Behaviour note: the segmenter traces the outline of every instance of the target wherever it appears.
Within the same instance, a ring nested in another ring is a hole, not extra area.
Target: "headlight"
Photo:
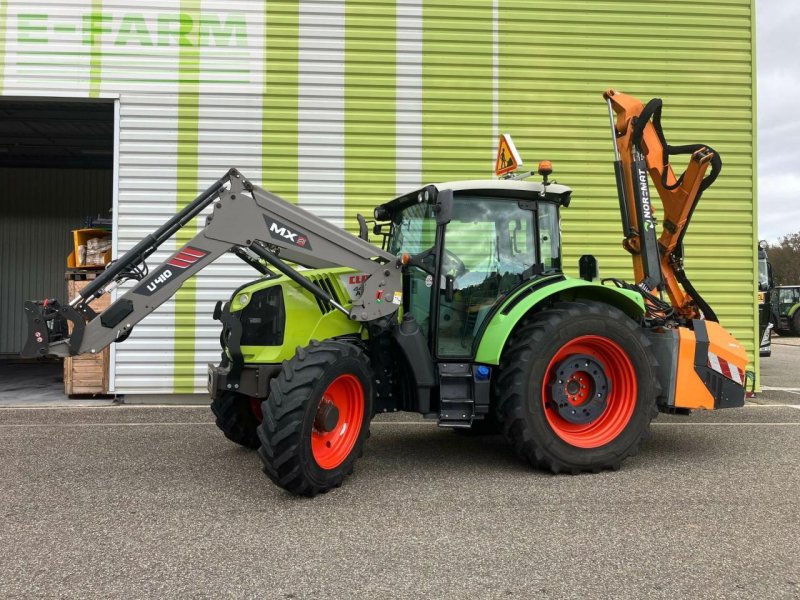
[[[242,307],[246,306],[249,301],[250,298],[248,294],[244,293],[238,296],[238,300]]]

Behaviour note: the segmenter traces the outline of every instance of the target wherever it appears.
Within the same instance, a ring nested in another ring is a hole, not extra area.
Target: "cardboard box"
[[[87,264],[85,256],[87,254],[79,249],[82,247],[86,250],[90,240],[95,239],[107,240],[110,244],[111,238],[111,231],[104,229],[79,229],[72,231],[73,237],[73,250],[67,258],[67,267],[71,269],[79,268],[84,269],[103,269],[110,262],[112,253],[110,248],[102,253],[102,264]]]

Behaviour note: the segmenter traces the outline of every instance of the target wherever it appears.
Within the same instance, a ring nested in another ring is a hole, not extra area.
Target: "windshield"
[[[436,224],[432,206],[426,203],[412,205],[393,215],[388,251],[395,255],[406,253],[415,256],[434,249],[436,235]],[[416,266],[409,266],[407,270],[408,295],[405,301],[409,312],[419,324],[423,335],[427,338],[430,325],[430,310],[433,276]],[[435,254],[431,252],[421,260],[428,271],[433,271]]]
[[[392,227],[389,245],[389,252],[396,255],[405,252],[411,255],[418,254],[433,247],[435,242],[436,226],[432,205],[425,203],[413,205],[394,215],[392,222]]]

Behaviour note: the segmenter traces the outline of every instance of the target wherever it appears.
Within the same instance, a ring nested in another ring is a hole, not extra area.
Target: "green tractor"
[[[564,276],[561,267],[559,209],[570,201],[567,187],[511,180],[452,183],[426,187],[376,208],[374,229],[389,255],[405,258],[402,292],[403,303],[396,315],[365,327],[286,276],[266,276],[239,289],[218,313],[223,323],[225,357],[221,366],[211,369],[209,388],[217,424],[232,441],[258,450],[266,473],[280,486],[294,492],[313,494],[339,484],[360,455],[374,413],[411,410],[452,429],[503,430],[520,456],[555,473],[614,468],[639,447],[657,410],[656,360],[640,324],[645,311],[640,293]],[[306,271],[302,274],[348,310],[362,294],[366,274],[340,268]],[[239,389],[227,389],[231,364],[240,364]]]
[[[313,495],[341,484],[362,452],[375,413],[414,411],[446,428],[503,431],[520,457],[541,468],[572,473],[618,467],[645,440],[660,397],[658,361],[643,323],[647,313],[641,292],[592,281],[596,273],[586,272],[586,279],[567,277],[562,271],[559,209],[569,204],[572,190],[556,183],[506,179],[430,185],[376,207],[371,230],[381,247],[368,242],[365,218],[358,238],[256,186],[234,171],[102,274],[103,280],[64,307],[53,301],[27,304],[30,336],[27,356],[89,353],[130,335],[133,325],[174,294],[184,280],[230,250],[261,272],[260,278],[235,290],[229,301],[217,305],[214,315],[222,323],[222,361],[209,367],[208,387],[218,427],[234,442],[259,451],[265,473],[280,486],[296,494]],[[108,282],[131,276],[131,268],[211,202],[215,212],[199,234],[102,313],[92,314],[87,301],[107,289]]]
[[[174,295],[183,283],[225,253],[233,253],[262,274],[215,307],[214,317],[221,322],[222,361],[208,368],[208,388],[217,425],[232,442],[257,450],[268,478],[294,494],[314,495],[340,485],[362,453],[372,418],[378,413],[411,410],[445,428],[502,432],[521,458],[548,471],[574,473],[615,469],[649,437],[649,425],[659,410],[684,414],[691,408],[720,408],[743,405],[745,352],[712,318],[680,318],[646,281],[658,281],[653,270],[635,286],[621,281],[599,282],[594,257],[581,257],[579,279],[563,274],[559,212],[570,204],[572,190],[549,180],[550,164],[540,165],[541,181],[524,181],[505,160],[506,179],[431,184],[376,207],[371,225],[360,215],[357,237],[249,182],[232,169],[175,216],[106,269],[65,306],[54,300],[25,303],[29,332],[23,356],[67,356],[96,351],[127,338],[136,324]],[[625,191],[618,187],[627,236],[655,236],[645,176],[618,169],[618,178],[635,180],[637,193],[624,203]],[[214,210],[196,236],[155,269],[144,269],[145,259],[208,206]],[[89,303],[129,278],[139,281],[98,314]]]
[[[800,286],[781,285],[773,288],[771,295],[772,319],[776,332],[782,336],[800,336]]]

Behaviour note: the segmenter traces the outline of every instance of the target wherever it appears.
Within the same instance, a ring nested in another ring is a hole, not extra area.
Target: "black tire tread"
[[[311,496],[341,485],[344,478],[353,471],[352,463],[363,454],[363,442],[369,435],[369,414],[365,420],[364,426],[367,430],[339,471],[330,475],[325,482],[315,481],[307,476],[300,450],[302,441],[305,404],[310,397],[315,384],[322,376],[327,366],[340,359],[350,357],[368,365],[368,358],[357,344],[337,340],[327,340],[320,342],[315,340],[307,347],[297,348],[295,356],[283,362],[281,372],[271,380],[270,395],[262,404],[263,421],[256,431],[261,443],[258,451],[263,471],[271,481],[293,494]]]
[[[519,324],[511,336],[503,352],[497,384],[497,404],[496,409],[503,427],[503,432],[518,456],[529,461],[533,466],[556,473],[598,472],[604,469],[618,470],[624,459],[637,454],[642,443],[651,437],[650,423],[658,414],[656,399],[661,389],[655,380],[656,391],[649,408],[647,423],[633,443],[613,458],[598,465],[585,466],[562,461],[549,452],[545,441],[536,439],[526,427],[523,417],[525,402],[521,395],[522,391],[525,365],[532,359],[535,347],[544,347],[548,335],[570,318],[585,315],[587,311],[599,315],[603,314],[614,318],[639,336],[654,373],[658,364],[651,350],[651,343],[641,332],[637,323],[612,306],[599,302],[582,300],[556,304],[554,308],[537,313]]]
[[[215,418],[216,425],[230,441],[249,449],[256,449],[261,445],[256,430],[258,423],[257,419],[252,413],[248,398],[234,392],[227,392],[213,399],[210,406]]]
[[[790,334],[795,337],[800,336],[800,309],[797,309],[793,315],[791,323],[791,327]]]

